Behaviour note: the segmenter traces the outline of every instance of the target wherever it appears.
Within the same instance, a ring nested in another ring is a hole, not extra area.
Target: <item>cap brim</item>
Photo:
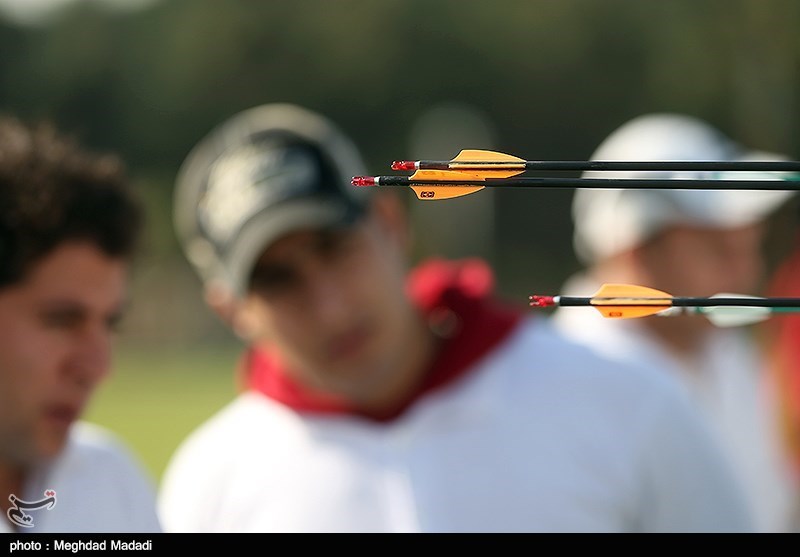
[[[716,191],[710,192],[700,191],[696,192],[686,191],[682,192],[684,204],[682,212],[688,224],[716,228],[733,228],[750,225],[761,221],[767,218],[794,195],[793,191],[771,190],[731,190],[722,192]]]
[[[751,225],[763,221],[789,201],[797,192],[789,190],[634,190],[593,190],[587,189],[576,192],[573,200],[572,213],[575,226],[573,244],[577,256],[585,264],[590,264],[643,243],[659,231],[671,226],[686,226],[717,229],[732,229]]]
[[[244,226],[231,247],[224,262],[226,270],[225,281],[237,296],[244,296],[247,291],[251,272],[256,262],[267,248],[281,238],[293,232],[351,225],[361,213],[359,208],[335,199],[320,199],[306,198],[277,205],[256,215]]]

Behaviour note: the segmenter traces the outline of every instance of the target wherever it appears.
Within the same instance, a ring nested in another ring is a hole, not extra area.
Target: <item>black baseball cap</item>
[[[254,263],[269,245],[290,232],[352,224],[365,212],[368,192],[351,187],[351,176],[364,174],[364,165],[354,144],[330,121],[315,113],[291,104],[268,104],[241,112],[214,129],[194,147],[182,165],[177,178],[174,201],[174,218],[176,231],[187,258],[205,282],[218,280],[237,296],[245,295]]]

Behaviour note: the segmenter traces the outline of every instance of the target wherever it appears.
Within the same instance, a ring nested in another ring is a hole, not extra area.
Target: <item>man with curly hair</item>
[[[0,358],[0,532],[150,532],[159,531],[150,482],[124,448],[108,431],[79,421],[95,389],[110,371],[114,328],[125,308],[128,270],[142,223],[142,212],[128,185],[117,157],[93,155],[49,125],[29,126],[8,116],[0,120]]]

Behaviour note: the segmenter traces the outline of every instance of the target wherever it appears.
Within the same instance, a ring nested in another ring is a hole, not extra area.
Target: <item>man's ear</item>
[[[224,284],[217,282],[210,282],[205,286],[204,293],[205,302],[214,312],[243,342],[250,344],[255,335],[252,327],[246,324],[252,319],[246,316],[250,314],[245,301],[236,298]],[[234,387],[237,392],[245,392],[249,387],[249,375],[250,371],[243,361],[240,361],[236,368],[234,376]]]
[[[411,244],[411,231],[408,222],[407,212],[399,197],[394,194],[387,192],[380,192],[375,194],[371,200],[370,211],[371,215],[387,233],[389,237],[395,240],[399,248],[405,252],[409,251]]]
[[[242,340],[250,343],[256,336],[256,324],[251,305],[247,301],[236,297],[227,286],[219,282],[211,281],[205,285],[204,299],[206,303],[223,322]]]
[[[206,283],[204,289],[204,301],[225,324],[230,326],[232,322],[233,316],[236,310],[237,300],[228,287],[220,282],[212,280]]]

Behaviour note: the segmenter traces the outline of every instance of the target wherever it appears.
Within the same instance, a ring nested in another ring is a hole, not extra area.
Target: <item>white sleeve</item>
[[[747,507],[745,497],[720,449],[710,434],[696,408],[683,396],[665,398],[652,414],[653,422],[643,448],[645,476],[639,502],[639,529],[646,532],[752,532],[756,529]]]

